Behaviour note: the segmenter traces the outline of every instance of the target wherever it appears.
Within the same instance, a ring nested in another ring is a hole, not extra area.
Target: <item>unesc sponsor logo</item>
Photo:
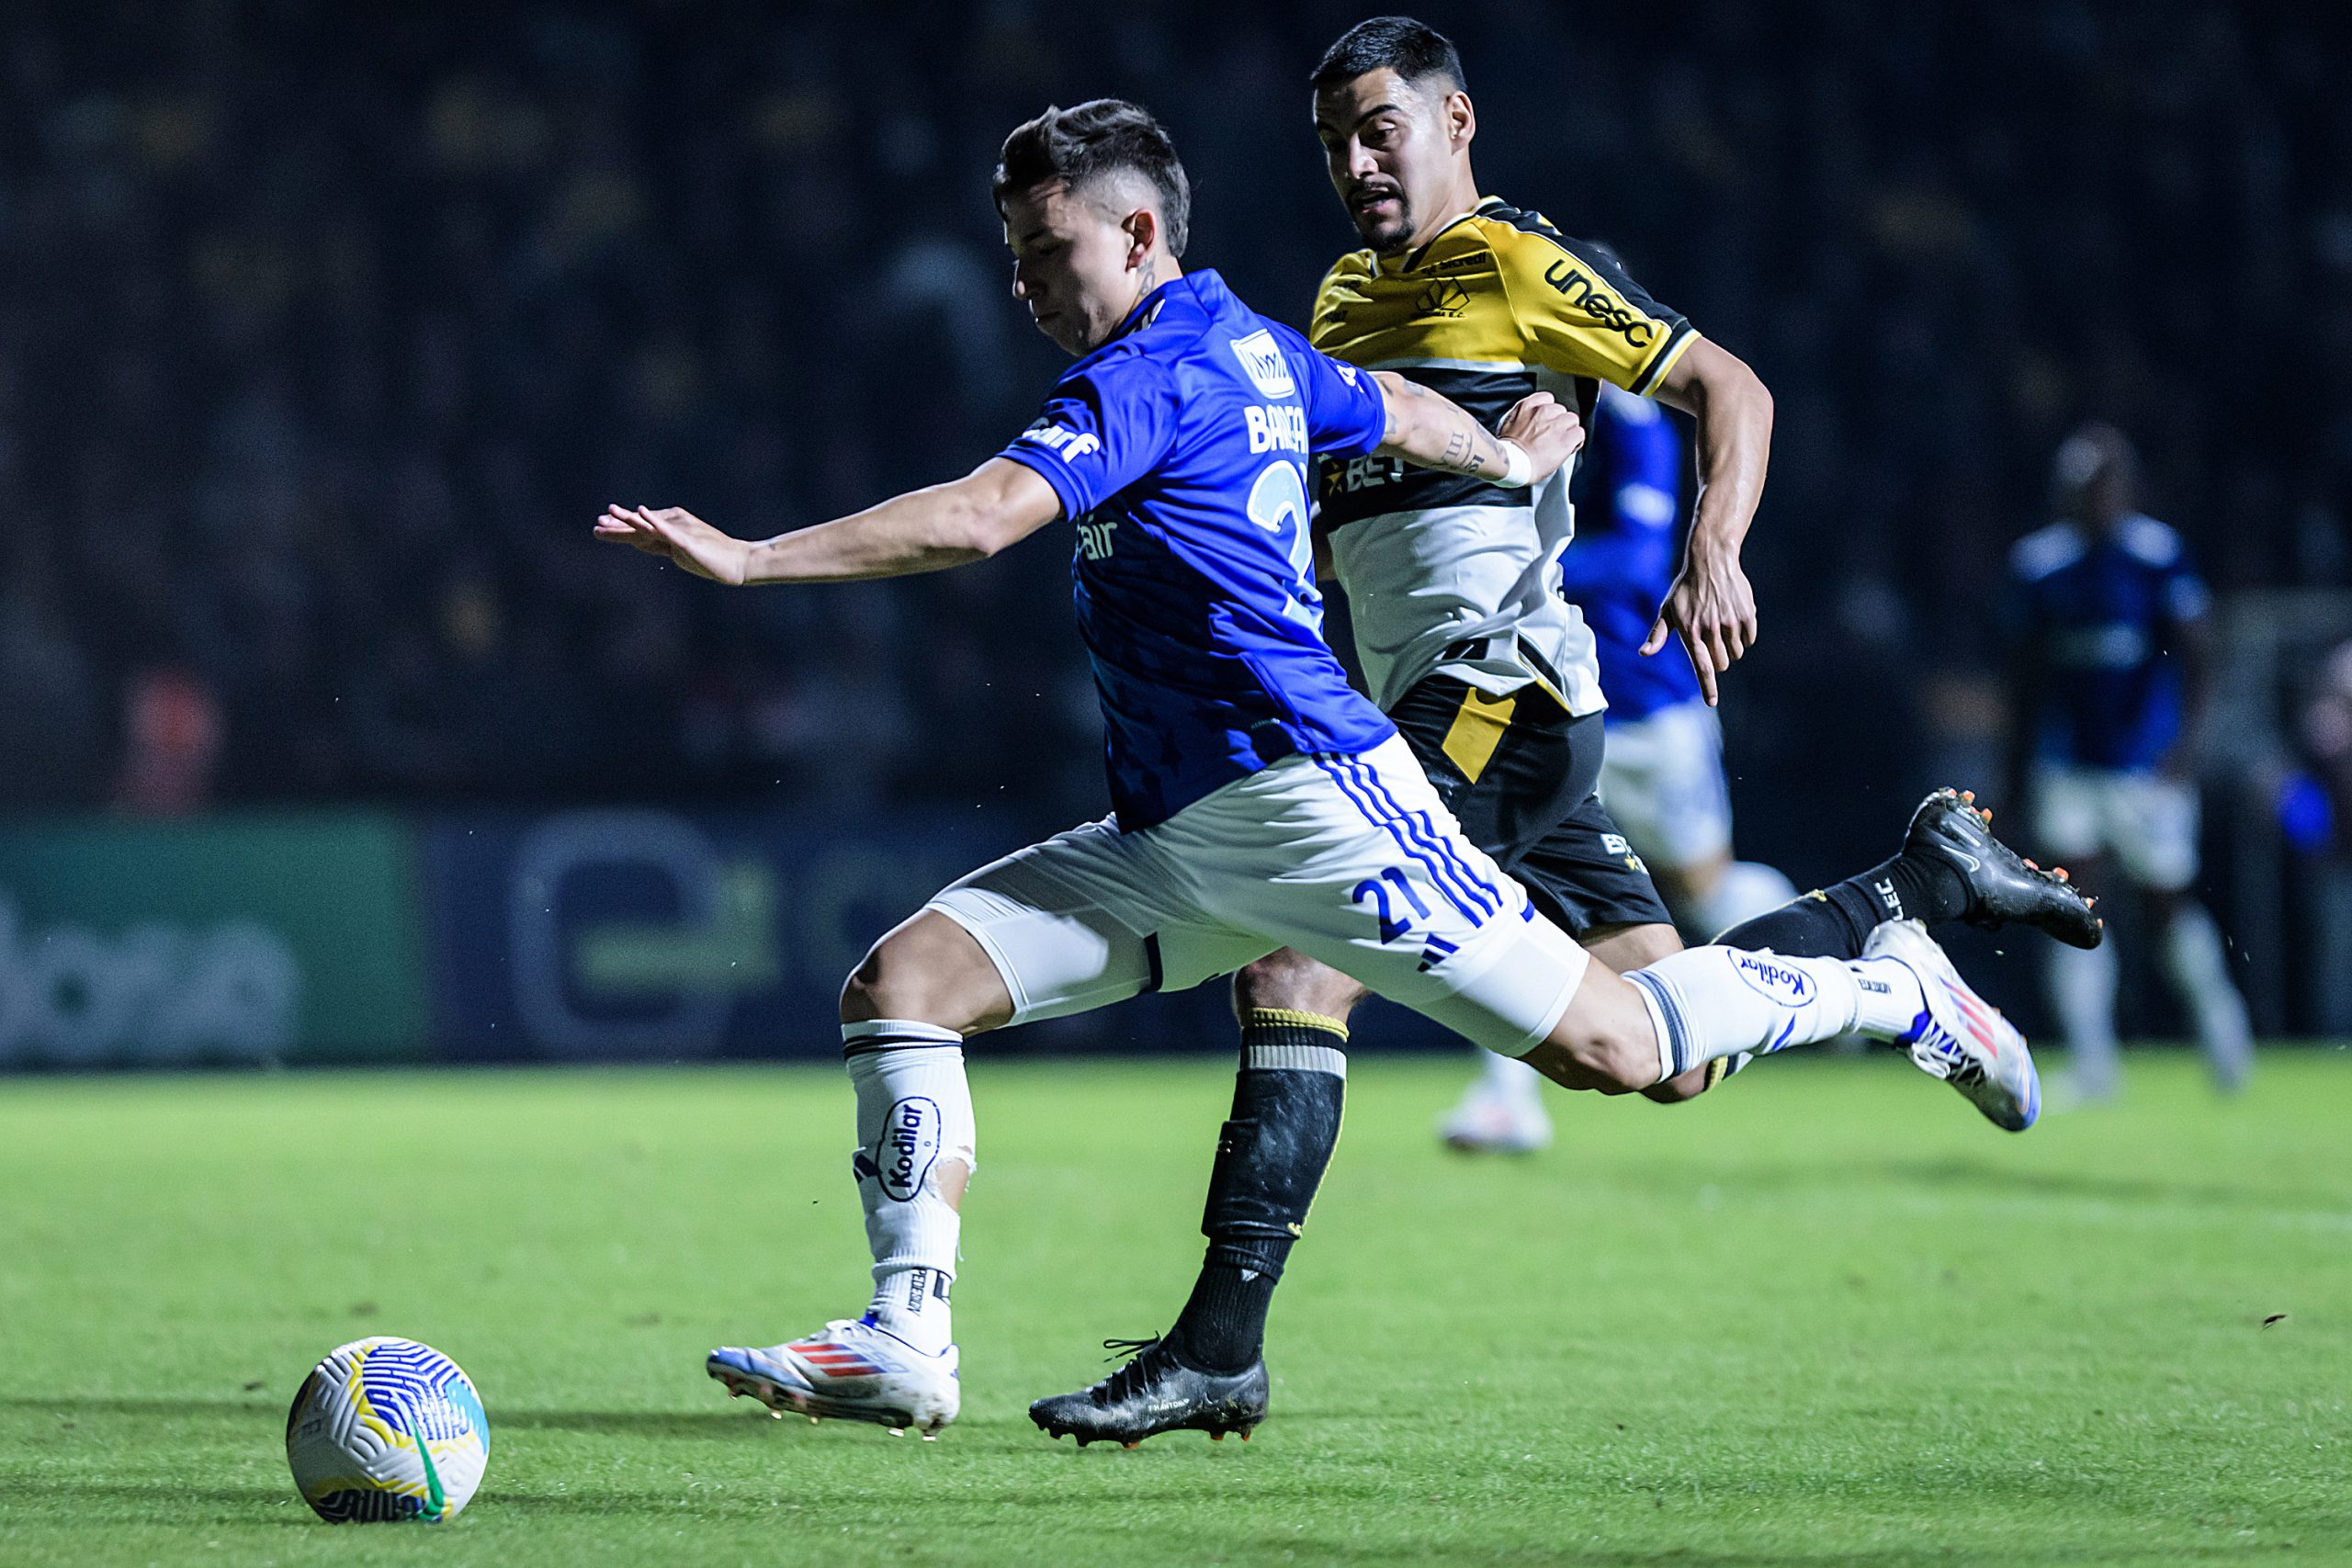
[[[1735,968],[1745,981],[1763,995],[1786,1006],[1800,1006],[1813,999],[1815,991],[1812,980],[1801,970],[1770,953],[1730,951]]]
[[[912,1097],[897,1101],[888,1114],[872,1156],[878,1182],[888,1198],[900,1202],[911,1201],[922,1190],[940,1153],[944,1138],[942,1114],[935,1101],[926,1097]]]
[[[1634,347],[1647,347],[1655,335],[1653,324],[1636,315],[1587,273],[1565,261],[1556,261],[1544,273],[1545,281],[1575,306],[1600,325],[1622,335]]]

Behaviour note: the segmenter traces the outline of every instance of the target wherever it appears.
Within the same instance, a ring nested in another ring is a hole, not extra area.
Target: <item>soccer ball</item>
[[[441,1522],[456,1516],[472,1497],[487,1468],[488,1433],[484,1408],[471,1382],[453,1361],[430,1347],[401,1337],[376,1337],[338,1347],[310,1373],[289,1408],[286,1438],[288,1461],[296,1485],[313,1510],[330,1523],[390,1521]]]

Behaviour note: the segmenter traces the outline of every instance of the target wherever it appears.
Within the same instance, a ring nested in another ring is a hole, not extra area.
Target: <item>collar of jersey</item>
[[[1098,352],[1134,332],[1141,330],[1156,320],[1170,290],[1197,279],[1205,280],[1217,278],[1214,269],[1203,269],[1197,272],[1187,273],[1159,286],[1142,299],[1119,325],[1093,352]]]
[[[1453,219],[1427,242],[1413,251],[1396,270],[1408,273],[1420,265],[1430,250],[1454,227],[1493,207],[1502,204],[1499,197],[1489,196],[1479,198],[1473,208]]]

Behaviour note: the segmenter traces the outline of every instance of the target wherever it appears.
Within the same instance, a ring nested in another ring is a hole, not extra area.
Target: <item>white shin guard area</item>
[[[961,1214],[939,1190],[944,1167],[955,1167],[956,1183],[976,1166],[976,1126],[959,1034],[927,1023],[883,1020],[843,1025],[843,1043],[855,1095],[859,1145],[854,1162],[874,1267],[876,1291],[870,1309],[879,1325],[922,1350],[937,1354],[952,1340],[948,1291],[957,1265]]]
[[[1865,997],[1854,964],[1838,959],[1791,957],[1719,946],[1702,946],[1678,953],[1624,976],[1642,991],[1660,1042],[1660,1081],[1745,1050],[1763,1054],[1828,1039],[1871,1021],[1863,1017]]]

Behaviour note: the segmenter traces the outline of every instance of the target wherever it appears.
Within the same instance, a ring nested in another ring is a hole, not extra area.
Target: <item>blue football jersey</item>
[[[1648,658],[1639,652],[1668,591],[1678,566],[1683,463],[1681,438],[1661,406],[1603,383],[1574,483],[1575,536],[1562,555],[1562,592],[1580,612],[1594,635],[1600,683],[1611,722],[1632,721],[1702,696],[1694,670],[1679,637]]]
[[[2175,530],[2149,517],[2133,513],[2100,537],[2072,522],[2056,523],[2019,540],[2012,553],[2017,631],[2030,641],[2041,668],[2041,709],[2032,716],[2038,755],[2052,761],[2100,768],[2143,770],[2154,766],[2181,733],[2182,673],[2167,651],[2171,633],[2205,615],[2210,597]]]
[[[1114,807],[1124,829],[1146,829],[1225,784],[1292,753],[1357,753],[1383,742],[1394,727],[1353,688],[1322,635],[1323,605],[1314,580],[1306,475],[1311,454],[1357,457],[1374,452],[1385,435],[1385,402],[1370,376],[1314,351],[1298,333],[1250,311],[1213,271],[1196,271],[1156,289],[1110,340],[1069,367],[1036,422],[1001,454],[1044,476],[1076,525],[1073,596],[1106,725],[1106,762]]]

